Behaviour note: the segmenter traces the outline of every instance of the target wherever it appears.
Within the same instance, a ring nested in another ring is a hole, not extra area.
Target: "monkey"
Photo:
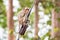
[[[26,17],[29,12],[29,8],[27,7],[24,8],[19,12],[18,16],[19,28],[20,28],[19,33],[20,35],[24,35],[25,32],[28,26],[28,22],[29,20],[26,21]],[[21,29],[20,27],[21,24]]]
[[[18,15],[18,20],[20,25],[21,24],[25,22],[25,17],[29,11],[29,9],[30,8],[26,7],[20,11]]]

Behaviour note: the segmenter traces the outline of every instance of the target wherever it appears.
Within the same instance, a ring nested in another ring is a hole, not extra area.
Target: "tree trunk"
[[[53,38],[53,40],[60,40],[60,12],[57,12],[56,9],[53,9],[52,12],[52,27],[51,38]],[[55,3],[56,7],[60,7],[60,1],[58,0],[56,0]]]
[[[8,5],[7,16],[7,20],[8,32],[8,40],[14,40],[14,36],[13,32],[14,30],[14,26],[13,15],[13,0],[8,0]]]
[[[35,4],[34,2],[35,6],[35,24],[34,22],[35,30],[35,35],[34,40],[38,40],[38,23],[39,19],[38,12],[38,6],[39,0],[35,0]]]

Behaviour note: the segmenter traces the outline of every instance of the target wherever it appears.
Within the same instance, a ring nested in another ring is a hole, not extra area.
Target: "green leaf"
[[[33,1],[29,0],[18,0],[21,6],[21,8],[23,8],[27,6],[27,7],[31,7],[33,3]]]
[[[51,20],[48,20],[47,23],[49,25],[51,25]]]
[[[33,25],[34,21],[34,14],[33,12],[30,16],[30,21],[31,23],[29,24]]]
[[[54,32],[58,32],[59,30],[59,28],[55,27],[54,30]]]
[[[55,7],[55,10],[58,14],[60,11],[60,7]]]
[[[47,16],[49,13],[50,13],[48,9],[45,9],[44,12]]]
[[[3,0],[0,0],[0,25],[2,28],[6,28],[7,27],[6,20],[7,22],[6,15],[6,9],[4,3],[3,5]]]
[[[60,22],[60,18],[57,18],[58,22]]]

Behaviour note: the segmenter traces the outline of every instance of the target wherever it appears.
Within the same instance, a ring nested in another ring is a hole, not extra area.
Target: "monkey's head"
[[[25,9],[25,13],[28,13],[29,12],[29,8],[27,7],[23,8]]]

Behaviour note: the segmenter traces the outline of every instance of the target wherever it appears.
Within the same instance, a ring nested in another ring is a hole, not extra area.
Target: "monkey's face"
[[[26,12],[26,14],[30,11],[28,10],[24,11]]]
[[[25,8],[25,13],[27,14],[29,12],[29,8]]]

